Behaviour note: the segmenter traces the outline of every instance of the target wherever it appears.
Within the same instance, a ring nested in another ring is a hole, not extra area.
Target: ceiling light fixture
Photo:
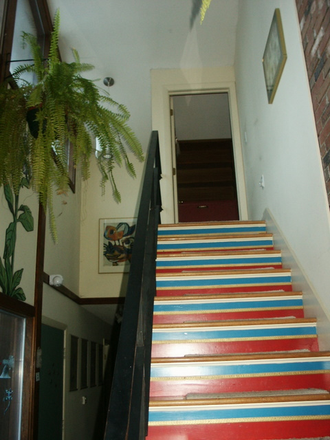
[[[104,85],[107,85],[105,86],[110,87],[114,85],[114,79],[110,77],[105,77],[103,81]]]

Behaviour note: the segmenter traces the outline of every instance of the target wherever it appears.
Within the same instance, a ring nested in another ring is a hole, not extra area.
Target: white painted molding
[[[172,169],[172,156],[170,110],[170,96],[174,95],[185,94],[221,92],[227,92],[229,99],[235,166],[238,202],[240,220],[248,220],[248,215],[246,197],[246,192],[243,160],[236,93],[235,76],[233,66],[198,69],[173,69],[151,70],[152,98],[152,130],[158,130],[162,165],[162,176],[161,185],[163,209],[161,214],[162,218],[162,223],[172,223],[176,222],[174,205],[175,201],[173,186]]]

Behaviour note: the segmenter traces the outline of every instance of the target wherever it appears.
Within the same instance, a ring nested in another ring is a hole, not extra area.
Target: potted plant
[[[97,158],[101,176],[101,185],[104,189],[105,181],[111,181],[114,198],[120,202],[120,195],[113,176],[113,169],[116,163],[120,165],[124,162],[130,175],[135,176],[133,164],[129,161],[125,147],[130,148],[139,160],[144,160],[141,145],[127,123],[130,114],[125,107],[112,100],[108,94],[97,87],[94,81],[85,78],[82,74],[93,69],[92,65],[80,62],[78,52],[72,49],[74,60],[71,64],[60,60],[58,46],[60,18],[58,11],[55,16],[48,58],[44,61],[41,49],[35,36],[28,33],[22,34],[23,43],[30,46],[33,56],[33,63],[20,65],[12,74],[11,82],[14,87],[7,82],[2,84],[0,90],[0,186],[10,185],[16,195],[18,193],[22,177],[26,169],[30,170],[29,180],[33,189],[38,193],[40,202],[49,212],[53,236],[56,240],[56,231],[52,203],[52,191],[64,192],[68,191],[67,142],[69,141],[73,150],[74,163],[81,166],[83,179],[88,179],[90,158],[95,153],[93,138],[98,138],[101,151]],[[26,81],[23,76],[27,73],[33,74],[35,82]]]

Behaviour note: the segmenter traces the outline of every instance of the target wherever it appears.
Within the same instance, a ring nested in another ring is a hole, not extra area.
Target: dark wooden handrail
[[[151,349],[152,321],[153,305],[155,293],[155,269],[157,234],[160,217],[161,202],[159,181],[161,173],[159,150],[158,133],[153,131],[151,135],[138,217],[123,317],[119,339],[104,437],[104,440],[143,440],[147,434]]]

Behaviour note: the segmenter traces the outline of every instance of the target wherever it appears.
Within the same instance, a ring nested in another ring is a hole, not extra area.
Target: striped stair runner
[[[325,438],[330,432],[330,352],[320,352],[318,347],[316,319],[304,318],[302,293],[292,290],[291,271],[282,267],[281,252],[274,249],[272,234],[267,234],[265,222],[214,222],[201,224],[193,223],[159,226],[156,284],[157,290],[154,309],[148,440],[265,440]]]

